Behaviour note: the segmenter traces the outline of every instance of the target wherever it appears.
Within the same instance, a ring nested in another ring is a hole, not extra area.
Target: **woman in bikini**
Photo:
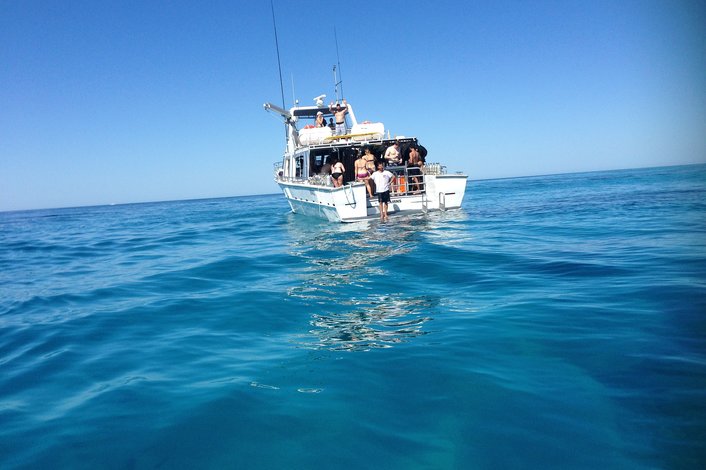
[[[345,171],[344,165],[336,158],[332,167],[332,176],[334,187],[341,187],[343,184],[343,175]]]
[[[364,156],[363,157],[366,162],[366,168],[371,176],[376,170],[375,157],[370,148],[371,147],[366,147]],[[368,182],[373,193],[375,193],[375,184],[373,180],[369,178]]]
[[[361,156],[355,160],[354,164],[354,168],[356,176],[356,181],[364,182],[367,188],[368,193],[371,198],[373,197],[373,192],[370,180],[370,176],[372,172],[369,165],[373,165],[374,168],[374,163],[368,163],[368,160],[366,158],[369,154],[374,161],[374,157],[370,154],[370,150],[366,148],[366,154]]]

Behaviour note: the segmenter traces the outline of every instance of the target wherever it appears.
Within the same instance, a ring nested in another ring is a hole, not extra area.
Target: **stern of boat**
[[[426,189],[426,204],[429,210],[445,210],[460,208],[466,191],[467,175],[461,174],[443,174],[441,175],[425,175]]]
[[[293,212],[317,217],[336,222],[347,222],[365,219],[368,215],[368,204],[365,185],[361,183],[354,183],[335,188],[331,186],[315,185],[280,180],[278,183]]]

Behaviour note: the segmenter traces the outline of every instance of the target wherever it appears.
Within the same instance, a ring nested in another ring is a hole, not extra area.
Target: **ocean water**
[[[3,213],[0,217],[0,468],[361,468],[410,469],[531,468],[642,469],[703,468],[706,462],[706,165],[698,165],[470,182],[462,210],[342,225],[291,214],[282,195]]]

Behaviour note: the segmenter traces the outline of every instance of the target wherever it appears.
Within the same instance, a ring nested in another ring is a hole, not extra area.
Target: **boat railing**
[[[311,176],[307,179],[308,184],[323,186],[333,186],[333,181],[331,175],[316,174]]]
[[[447,173],[446,165],[445,167],[439,163],[430,163],[425,165],[423,168],[423,173],[427,175],[442,175]]]
[[[391,188],[392,195],[399,196],[414,194],[420,194],[426,191],[425,173],[417,167],[397,166],[386,167],[390,171],[397,177]]]
[[[432,163],[421,168],[413,166],[410,167],[405,165],[395,166],[389,166],[385,168],[390,171],[396,176],[396,180],[391,186],[391,195],[400,196],[419,194],[426,192],[426,176],[446,174],[446,167],[436,163]],[[294,176],[285,176],[282,162],[275,162],[273,167],[276,180],[289,183],[300,183],[321,186],[333,187],[333,183],[330,175],[315,174],[308,177]]]
[[[280,172],[279,174],[276,170],[275,175],[275,179],[280,182],[287,183],[291,183],[308,185],[317,186],[329,187],[333,187],[333,183],[331,175],[327,175],[315,174],[311,176],[307,177],[295,176],[296,177],[289,176],[285,176]]]

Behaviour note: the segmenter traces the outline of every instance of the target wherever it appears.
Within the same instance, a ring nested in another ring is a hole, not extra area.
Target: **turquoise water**
[[[341,226],[291,214],[281,195],[194,201],[2,213],[0,220],[0,468],[617,468],[702,468],[706,454],[706,165],[470,182],[463,210]]]

